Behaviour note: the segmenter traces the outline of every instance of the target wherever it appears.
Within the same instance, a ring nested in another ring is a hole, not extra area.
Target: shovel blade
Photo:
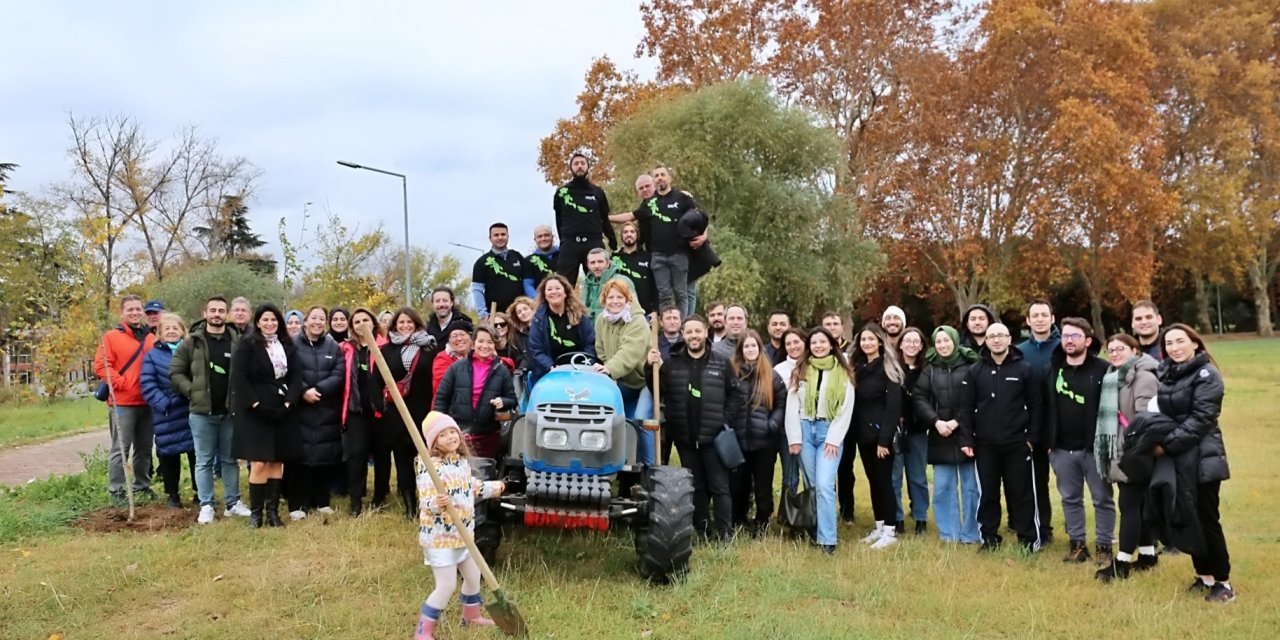
[[[500,590],[494,592],[492,602],[487,603],[485,607],[487,614],[507,636],[522,638],[528,637],[528,626],[513,602],[507,600],[504,593]]]

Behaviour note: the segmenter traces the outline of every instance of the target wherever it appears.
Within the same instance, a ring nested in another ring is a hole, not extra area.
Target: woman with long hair
[[[835,479],[846,434],[849,429],[855,401],[854,375],[844,357],[836,348],[836,338],[822,327],[815,327],[808,334],[808,352],[798,363],[789,382],[785,413],[785,431],[791,455],[799,455],[808,481],[817,491],[817,513],[816,542],[828,555],[834,553],[837,543]]]
[[[519,349],[511,338],[514,331],[511,325],[509,314],[499,311],[490,316],[488,323],[494,330],[496,345],[495,351],[499,358],[504,359],[504,364],[509,363],[509,370],[513,371],[520,357]]]
[[[896,524],[898,533],[905,533],[905,513],[902,497],[902,486],[905,474],[915,534],[920,536],[926,531],[929,508],[929,492],[927,470],[928,429],[915,420],[913,394],[918,380],[927,365],[924,349],[926,342],[925,334],[917,327],[908,327],[900,334],[898,350],[904,374],[903,387],[900,451],[894,454],[892,477],[896,511]]]
[[[595,332],[592,320],[568,279],[558,274],[549,274],[538,286],[538,306],[530,328],[529,345],[532,362],[530,386],[534,385],[540,377],[550,371],[559,357],[568,353],[583,352],[595,358]]]
[[[496,416],[501,412],[509,411],[515,406],[516,400],[511,373],[496,355],[496,331],[491,327],[482,323],[473,330],[473,347],[469,353],[448,367],[438,386],[433,407],[435,411],[446,413],[460,425],[468,448],[478,457],[496,459],[501,456],[501,425]]]
[[[731,361],[732,368],[739,381],[737,388],[738,397],[735,404],[739,409],[733,420],[733,427],[743,451],[746,461],[737,474],[732,500],[735,524],[745,526],[752,494],[757,509],[749,530],[753,538],[766,534],[769,519],[774,512],[773,489],[774,473],[784,430],[786,387],[782,379],[773,369],[764,350],[764,343],[756,330],[749,330],[739,339]]]
[[[1131,482],[1119,467],[1120,455],[1124,448],[1124,437],[1129,425],[1139,412],[1147,411],[1151,400],[1156,397],[1158,385],[1156,374],[1160,363],[1143,352],[1137,339],[1127,334],[1115,334],[1105,342],[1106,354],[1111,365],[1103,379],[1093,446],[1095,461],[1102,476],[1117,484],[1120,521],[1117,552],[1112,563],[1096,572],[1095,577],[1104,581],[1128,578],[1131,571],[1145,571],[1153,568],[1158,564],[1153,530],[1142,514],[1149,483]]]
[[[896,544],[896,504],[893,498],[892,474],[894,442],[901,417],[902,387],[905,376],[896,351],[882,328],[874,322],[867,324],[858,332],[851,366],[855,372],[856,394],[852,426],[867,479],[876,527],[862,541],[875,549],[882,549]]]
[[[421,316],[411,307],[406,306],[395,311],[389,323],[393,330],[380,350],[413,420],[408,427],[417,429],[431,408],[433,388],[431,351],[435,342],[427,332]],[[380,373],[373,374],[376,391],[374,400],[381,416],[374,430],[373,449],[375,468],[372,504],[376,509],[384,506],[389,491],[393,457],[397,480],[397,489],[405,507],[406,517],[411,520],[417,517],[417,500],[413,462],[416,455],[415,447]]]
[[[1181,323],[1175,323],[1166,328],[1161,337],[1166,360],[1158,368],[1157,404],[1160,412],[1178,424],[1154,450],[1155,456],[1179,456],[1194,450],[1198,455],[1198,483],[1196,489],[1196,513],[1204,538],[1203,550],[1191,555],[1197,576],[1189,588],[1192,593],[1204,593],[1205,600],[1211,602],[1230,602],[1237,596],[1229,583],[1230,559],[1220,520],[1220,484],[1230,477],[1223,436],[1218,422],[1225,390],[1221,375],[1202,338],[1193,328]]]
[[[354,517],[363,513],[363,502],[366,492],[373,423],[376,410],[375,399],[378,389],[372,376],[375,361],[370,346],[360,342],[360,331],[365,328],[374,338],[373,348],[378,348],[379,337],[385,341],[381,327],[372,312],[364,308],[357,308],[351,313],[349,338],[340,344],[344,377],[342,415],[342,436],[347,492],[350,498],[349,514]]]
[[[779,376],[785,387],[789,386],[794,371],[800,361],[804,359],[808,352],[808,333],[799,327],[791,327],[783,333],[782,342],[786,357],[774,366],[774,370]],[[784,492],[793,492],[797,485],[800,461],[798,455],[792,455],[784,432],[779,442],[783,476],[782,487]],[[783,512],[779,511],[779,521],[786,525],[790,522],[783,522]]]
[[[232,385],[233,457],[250,461],[249,483],[251,526],[260,528],[265,520],[270,527],[284,526],[278,511],[285,462],[293,460],[302,454],[301,437],[295,416],[290,409],[298,403],[303,392],[301,370],[296,358],[294,343],[284,333],[284,316],[275,305],[263,304],[256,309],[253,318],[254,331],[240,342],[232,358]]]
[[[971,432],[956,419],[961,410],[962,390],[970,365],[978,360],[978,355],[962,345],[959,333],[955,328],[944,325],[934,330],[932,344],[926,355],[927,365],[917,381],[913,398],[915,418],[920,427],[927,430],[927,462],[934,467],[933,510],[940,537],[944,542],[978,544],[982,541],[977,518],[979,487]]]
[[[655,447],[653,432],[642,429],[642,422],[653,417],[652,395],[647,387],[644,373],[651,333],[643,311],[632,288],[619,276],[606,281],[601,287],[599,304],[601,311],[594,320],[596,354],[600,362],[594,365],[595,370],[605,374],[615,381],[622,395],[625,415],[637,432],[638,442],[636,457],[641,463],[651,465],[655,463]]]

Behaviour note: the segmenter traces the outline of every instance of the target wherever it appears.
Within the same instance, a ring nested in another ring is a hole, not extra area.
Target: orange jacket
[[[142,359],[148,350],[154,346],[155,337],[152,333],[146,336],[144,349],[123,376],[120,371],[138,349],[139,344],[132,332],[120,325],[106,333],[99,344],[95,355],[94,372],[103,382],[107,381],[106,365],[111,367],[110,383],[113,392],[108,401],[109,404],[121,406],[147,406],[141,390],[140,377],[142,366]]]

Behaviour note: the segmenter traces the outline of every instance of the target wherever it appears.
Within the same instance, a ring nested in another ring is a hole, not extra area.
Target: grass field
[[[37,401],[21,403],[17,402],[0,405],[0,448],[24,444],[30,444],[105,426],[107,415],[103,404],[90,397],[76,399],[60,400],[51,402]]]
[[[1223,517],[1239,599],[1230,605],[1211,605],[1183,593],[1193,574],[1188,557],[1165,558],[1154,572],[1114,586],[1096,583],[1090,567],[1064,565],[1060,510],[1054,509],[1059,541],[1039,555],[1022,556],[1011,548],[990,556],[940,543],[935,536],[905,538],[897,547],[876,553],[855,543],[871,521],[865,483],[858,483],[859,525],[840,529],[842,544],[833,558],[775,535],[761,541],[739,540],[726,547],[698,547],[688,581],[673,587],[650,587],[634,576],[631,536],[519,530],[505,539],[496,571],[538,638],[1207,638],[1280,638],[1280,562],[1276,558],[1280,536],[1280,399],[1280,340],[1216,342],[1212,347],[1226,375],[1228,394],[1223,424],[1233,477],[1223,487]],[[91,535],[64,528],[4,545],[0,574],[0,638],[115,638],[408,638],[419,606],[433,585],[410,526],[392,513],[361,517],[310,518],[281,530],[250,531],[241,520],[159,534]],[[440,638],[494,638],[499,632],[459,628],[456,599]]]

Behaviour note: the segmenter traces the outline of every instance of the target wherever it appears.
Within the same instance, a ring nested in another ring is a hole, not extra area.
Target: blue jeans
[[[937,526],[942,540],[947,542],[978,543],[982,541],[977,515],[979,500],[977,469],[975,462],[971,461],[957,465],[943,464],[934,464],[934,484],[933,507]]]
[[[904,435],[902,441],[902,452],[894,456],[892,473],[893,487],[897,509],[896,520],[900,522],[905,521],[902,497],[902,487],[904,470],[906,476],[912,519],[916,522],[927,521],[929,508],[929,494],[926,468],[927,462],[928,433],[910,433]]]
[[[624,385],[618,384],[624,403],[624,412],[627,419],[638,432],[637,461],[648,466],[656,464],[655,437],[653,432],[642,429],[642,421],[653,418],[653,404],[652,395],[648,388],[632,389]]]
[[[805,473],[817,492],[817,520],[816,543],[823,545],[837,545],[837,514],[835,481],[840,459],[840,451],[833,457],[824,456],[823,451],[830,424],[828,420],[813,420],[801,419],[801,459]]]
[[[224,502],[228,507],[240,500],[239,471],[236,460],[231,451],[233,430],[230,415],[208,415],[191,413],[189,419],[194,441],[196,464],[195,475],[198,497],[201,505],[214,506],[214,470],[215,460],[220,464],[224,495]]]

